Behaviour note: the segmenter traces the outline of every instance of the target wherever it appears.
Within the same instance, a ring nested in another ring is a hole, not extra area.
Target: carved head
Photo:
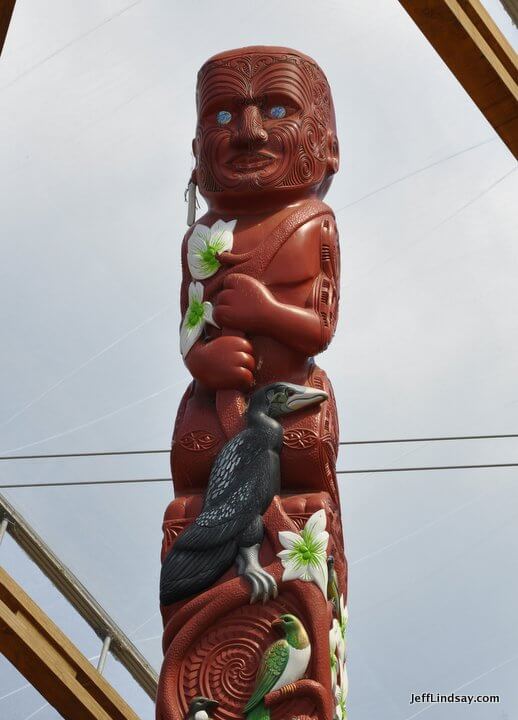
[[[204,64],[198,74],[197,95],[198,124],[193,148],[196,159],[196,179],[201,192],[211,206],[218,205],[222,197],[253,203],[264,195],[279,196],[286,200],[313,194],[322,197],[328,189],[332,176],[338,170],[338,146],[333,105],[329,86],[323,72],[312,59],[294,50],[274,47],[249,47],[217,54]]]

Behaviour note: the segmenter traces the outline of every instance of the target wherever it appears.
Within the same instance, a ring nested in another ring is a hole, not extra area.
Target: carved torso
[[[238,219],[234,232],[233,256],[243,256],[242,262],[223,268],[205,284],[208,290],[205,299],[215,302],[222,286],[221,275],[246,271],[264,284],[279,302],[299,307],[317,315],[320,329],[320,351],[326,348],[336,327],[338,298],[339,268],[338,236],[332,211],[322,204],[314,204],[313,214],[320,213],[280,239],[278,249],[265,267],[261,267],[273,231],[297,213],[297,208],[289,207],[272,215]],[[334,476],[338,437],[337,419],[334,404],[330,403],[325,408],[309,411],[302,416],[285,418],[283,422],[285,433],[285,450],[281,456],[283,467],[283,490],[319,490],[324,487],[337,497]],[[216,394],[204,387],[203,382],[196,382],[189,390],[179,411],[173,441],[172,459],[173,479],[177,493],[202,490],[213,459],[227,438],[215,405]],[[295,383],[320,387],[332,395],[333,391],[326,375],[308,355],[266,334],[246,334],[252,345],[256,363],[255,382],[258,387],[280,377]],[[183,244],[184,281],[182,287],[182,311],[187,307],[187,291],[190,280],[186,261],[188,233]],[[190,440],[201,436],[211,437],[210,447],[205,449],[196,444],[196,452],[185,446]],[[208,339],[218,336],[222,331],[211,327],[207,333]],[[212,214],[199,221],[209,225],[219,218]],[[228,412],[238,415],[238,407]]]

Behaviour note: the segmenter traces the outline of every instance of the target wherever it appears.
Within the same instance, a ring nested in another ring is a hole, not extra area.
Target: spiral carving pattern
[[[284,612],[300,613],[290,595],[286,593],[281,599],[269,603],[259,609],[257,605],[242,607],[221,618],[215,626],[190,647],[188,655],[183,659],[179,680],[182,703],[186,708],[190,700],[198,694],[213,698],[222,704],[213,712],[213,720],[237,720],[243,718],[242,710],[252,692],[258,667],[265,649],[279,637],[271,631],[271,622]],[[293,717],[301,703],[291,698],[272,709],[272,718]],[[307,711],[312,711],[311,705]]]

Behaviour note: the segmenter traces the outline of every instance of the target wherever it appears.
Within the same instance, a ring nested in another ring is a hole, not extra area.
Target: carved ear
[[[327,160],[328,174],[334,174],[338,171],[339,167],[339,148],[338,139],[336,135],[332,130],[328,130],[327,135],[327,149],[328,153]]]

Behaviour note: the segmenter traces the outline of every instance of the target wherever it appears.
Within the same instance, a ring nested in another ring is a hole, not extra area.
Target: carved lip
[[[246,173],[260,170],[268,166],[275,160],[275,156],[269,154],[256,152],[254,153],[244,153],[232,158],[228,164],[234,171]]]

